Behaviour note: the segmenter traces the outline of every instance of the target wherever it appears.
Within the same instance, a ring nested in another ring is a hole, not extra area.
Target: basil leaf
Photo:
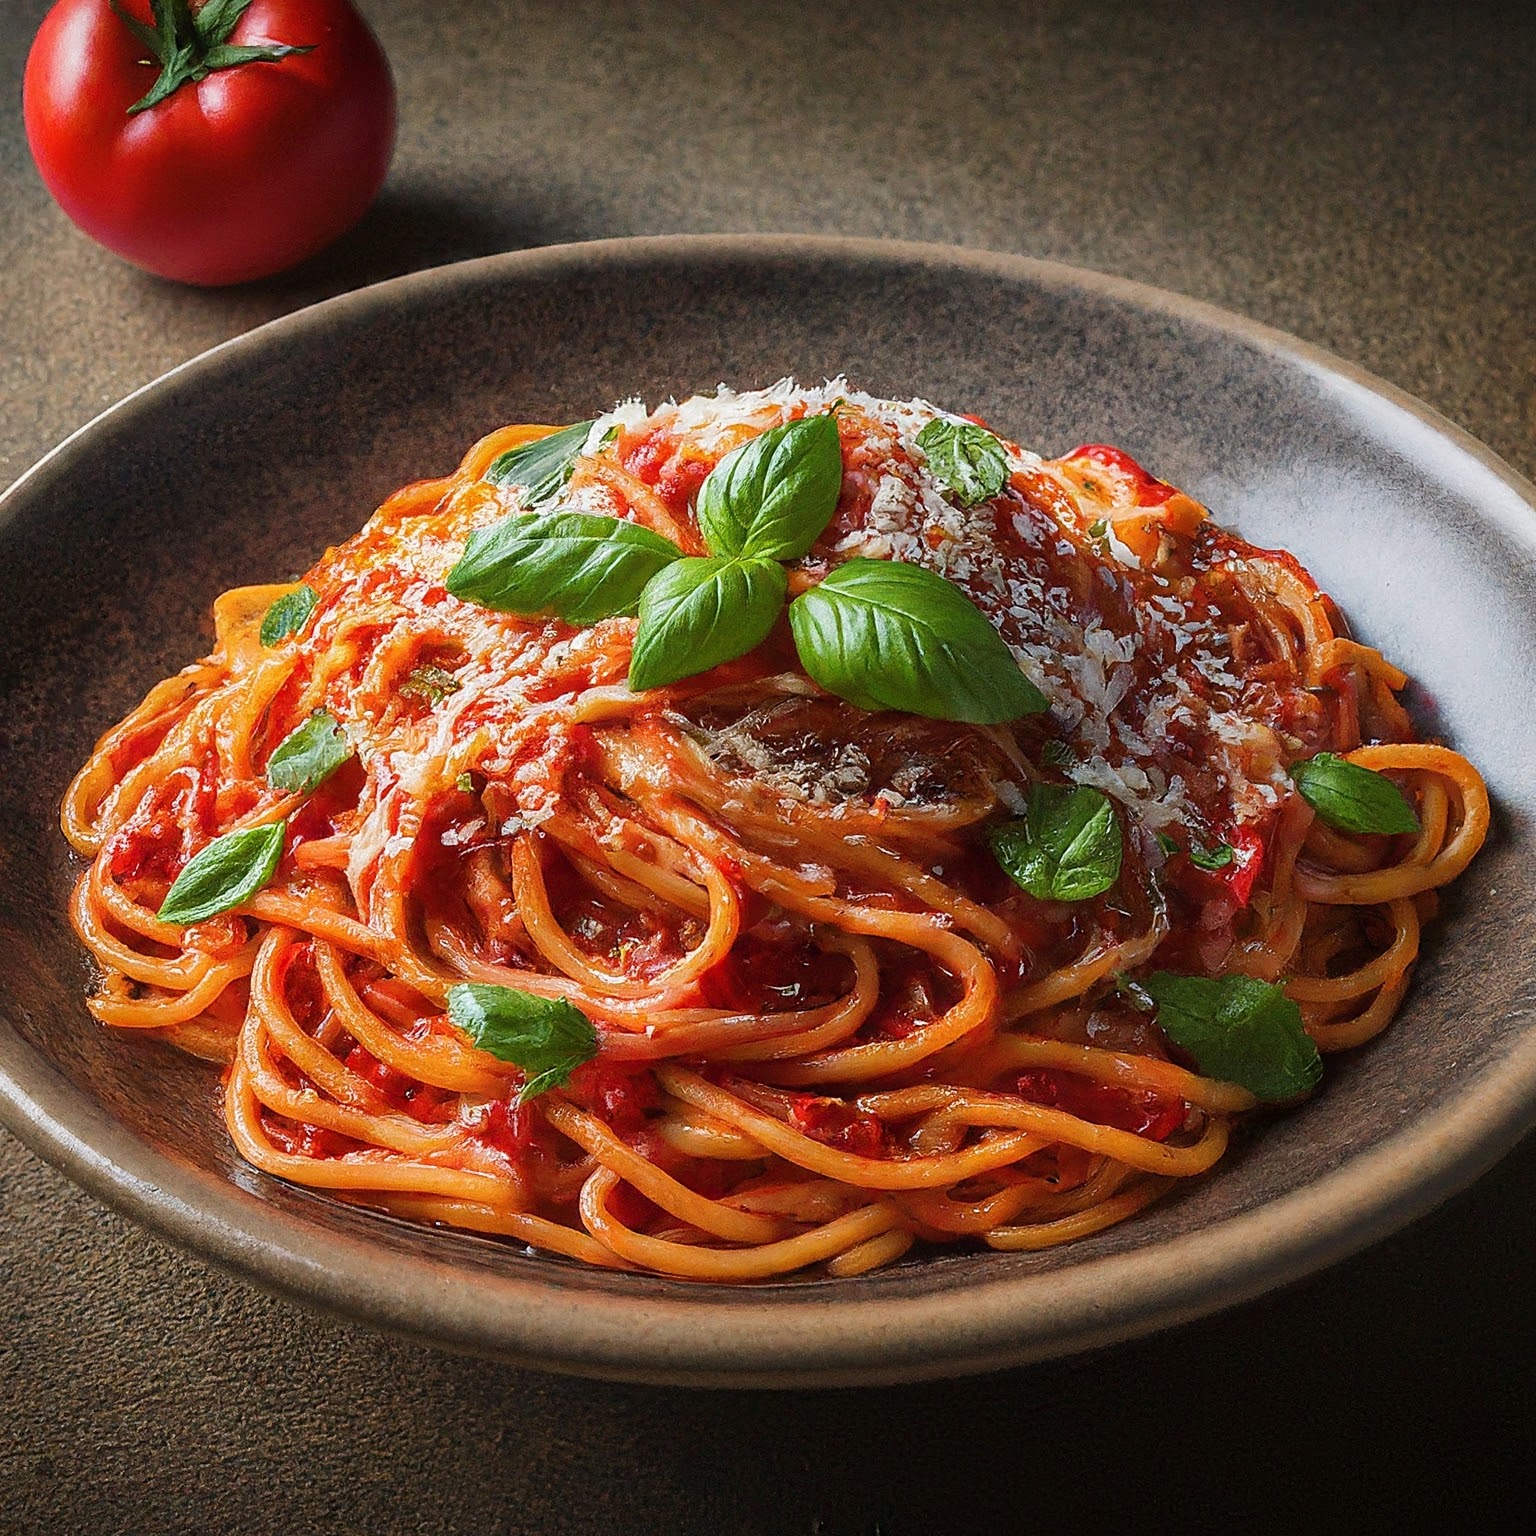
[[[301,584],[272,603],[264,616],[259,631],[259,642],[266,647],[273,647],[289,636],[302,630],[312,614],[318,602],[318,595],[314,589],[306,584]]]
[[[1007,483],[1009,471],[1006,455],[1000,440],[988,430],[973,423],[936,419],[925,426],[917,436],[916,443],[926,456],[929,469],[956,495],[963,506],[970,507],[998,495]]]
[[[593,1025],[580,1010],[564,999],[548,999],[502,986],[466,982],[448,988],[448,1016],[480,1049],[522,1068],[526,1077],[517,1102],[523,1103],[550,1088],[565,1085],[574,1069],[598,1055],[598,1039]]]
[[[1086,787],[1038,785],[1031,792],[1023,817],[1000,825],[989,833],[988,841],[1000,865],[1015,883],[1038,899],[1071,902],[1084,900],[1106,892],[1119,877],[1123,853],[1122,835],[1110,801],[1101,791]]]
[[[1190,862],[1198,869],[1209,872],[1216,872],[1228,867],[1233,863],[1235,856],[1233,848],[1224,841],[1208,851],[1197,843],[1191,842],[1188,852]]]
[[[450,594],[481,606],[525,616],[552,614],[572,624],[587,625],[609,616],[635,614],[646,583],[681,554],[668,540],[634,523],[589,513],[514,514],[475,532],[445,581]]]
[[[526,489],[528,505],[537,506],[555,496],[569,479],[575,459],[579,456],[596,419],[578,423],[534,441],[517,446],[498,456],[485,470],[481,478],[492,485],[520,487]]]
[[[665,686],[748,653],[767,637],[783,606],[788,582],[783,566],[766,559],[681,558],[666,567],[647,585],[639,603],[639,621],[628,677],[630,689],[638,691]]]
[[[824,414],[797,420],[769,430],[727,454],[702,483],[697,502],[697,521],[711,554],[791,560],[805,555],[825,528],[837,506],[842,480],[842,457],[834,416]]]
[[[227,833],[206,846],[186,864],[171,886],[156,916],[162,921],[185,926],[239,906],[270,883],[282,855],[287,824],[280,822]]]
[[[1384,775],[1349,762],[1338,756],[1325,752],[1290,767],[1289,772],[1303,798],[1316,810],[1320,818],[1332,828],[1353,833],[1417,833],[1421,827],[1417,817],[1396,785]]]
[[[460,690],[462,685],[452,672],[434,665],[422,665],[413,669],[399,688],[399,693],[418,697],[433,705],[439,703],[447,696]]]
[[[866,710],[899,710],[933,718],[996,724],[1046,709],[1046,700],[1021,672],[997,630],[955,585],[922,567],[892,560],[852,559],[837,567],[818,585],[800,595],[789,607],[790,623],[802,666],[820,686]]]
[[[335,717],[327,711],[318,710],[283,740],[268,759],[266,774],[269,784],[278,789],[304,793],[312,791],[353,755],[353,750]]]
[[[1056,738],[1050,738],[1045,741],[1041,751],[1042,761],[1049,765],[1065,771],[1078,765],[1078,760],[1075,754],[1066,743]]]
[[[1322,1077],[1322,1062],[1315,1044],[1304,1030],[1300,1010],[1280,987],[1238,974],[1213,979],[1157,972],[1138,983],[1158,1004],[1157,1022],[1169,1040],[1192,1056],[1201,1074],[1242,1085],[1264,1102],[1283,1102],[1310,1091]]]

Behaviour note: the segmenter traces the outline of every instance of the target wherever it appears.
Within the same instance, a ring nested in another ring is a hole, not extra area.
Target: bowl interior
[[[1217,1260],[1201,1310],[1305,1267],[1307,1209],[1291,1197],[1326,1190],[1333,1174],[1439,1116],[1456,1144],[1435,1159],[1378,1158],[1360,1210],[1361,1235],[1406,1218],[1510,1144],[1530,1091],[1524,999],[1533,969],[1519,941],[1536,903],[1529,852],[1536,760],[1523,684],[1536,668],[1536,525],[1515,482],[1418,411],[1268,334],[1146,290],[1020,260],[900,248],[743,239],[645,242],[494,258],[367,289],[255,332],[172,374],[81,432],[8,494],[0,523],[0,581],[6,604],[0,712],[0,1016],[5,1114],[33,1144],[121,1206],[270,1285],[440,1342],[585,1370],[669,1378],[907,1374],[973,1363],[1049,1353],[1091,1340],[1051,1309],[1069,1291],[1100,1319],[1095,1341],[1170,1319],[1151,1282],[1215,1247],[1242,1216],[1276,1210],[1242,1283]],[[652,404],[669,395],[839,374],[874,394],[925,397],[975,414],[1046,454],[1089,440],[1119,443],[1255,542],[1291,548],[1341,603],[1357,630],[1413,674],[1419,717],[1483,766],[1500,807],[1494,839],[1448,901],[1399,1021],[1372,1047],[1334,1060],[1316,1100],[1244,1141],[1212,1176],[1110,1233],[1043,1255],[938,1252],[862,1280],[799,1280],[740,1291],[592,1271],[481,1239],[411,1227],[351,1209],[261,1176],[233,1158],[218,1112],[215,1073],[161,1046],[100,1030],[82,1009],[89,968],[63,914],[75,866],[56,825],[59,797],[93,741],[159,678],[207,649],[211,599],[229,585],[286,578],[354,529],[397,484],[450,469],[470,441],[504,421],[571,421],[636,393]],[[875,1338],[877,1304],[900,1301],[913,1328],[943,1308],[948,1324],[924,1338]],[[792,1328],[811,1302],[834,1334]]]

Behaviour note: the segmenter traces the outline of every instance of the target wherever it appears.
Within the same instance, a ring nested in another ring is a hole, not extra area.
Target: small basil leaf
[[[522,1103],[552,1087],[563,1086],[575,1069],[598,1055],[598,1039],[593,1025],[581,1011],[564,999],[549,999],[497,985],[464,982],[448,988],[448,1016],[481,1049],[524,1070],[525,1081],[517,1102]]]
[[[916,443],[926,456],[929,469],[955,494],[963,506],[969,507],[998,495],[1008,482],[1008,462],[1001,442],[993,433],[973,423],[936,419],[925,426],[917,436]]]
[[[335,717],[327,711],[315,712],[281,742],[268,759],[266,774],[269,784],[281,790],[304,793],[312,791],[353,755],[353,750]]]
[[[804,556],[824,529],[837,506],[842,480],[841,448],[834,417],[824,414],[793,421],[765,432],[726,455],[702,483],[697,502],[697,518],[708,550],[718,556],[740,556],[790,560]]]
[[[800,595],[789,607],[790,623],[802,666],[818,685],[866,710],[899,710],[933,718],[996,724],[1045,710],[1046,700],[1021,672],[997,630],[955,585],[922,567],[898,561],[853,559],[836,568],[818,585]]]
[[[590,419],[508,450],[492,461],[482,476],[483,480],[497,486],[513,486],[525,489],[529,506],[537,506],[555,496],[569,479],[576,458],[580,455],[594,422]]]
[[[421,698],[430,704],[435,705],[451,694],[460,690],[462,685],[452,672],[434,665],[423,665],[413,669],[399,688],[400,693]]]
[[[1311,759],[1291,765],[1289,772],[1300,793],[1329,827],[1352,833],[1418,833],[1421,824],[1397,786],[1383,775],[1329,753],[1319,753]]]
[[[1209,872],[1215,872],[1226,868],[1233,863],[1235,856],[1233,848],[1228,844],[1223,842],[1208,850],[1193,841],[1189,848],[1188,855],[1191,863],[1198,869]]]
[[[259,631],[260,644],[267,647],[275,646],[284,639],[302,630],[314,611],[318,601],[318,595],[314,589],[306,584],[301,584],[272,603],[264,616]]]
[[[447,576],[446,587],[452,595],[494,610],[529,616],[552,614],[572,624],[586,625],[614,615],[634,615],[647,583],[681,554],[674,544],[635,523],[587,513],[567,512],[508,516],[471,535],[463,555]]]
[[[1106,796],[1093,788],[1038,785],[1031,792],[1023,817],[1000,825],[989,832],[989,843],[1002,868],[1021,888],[1040,899],[1067,902],[1081,901],[1104,893],[1118,880],[1123,856],[1122,835],[1111,804]]]
[[[188,862],[171,886],[156,916],[162,921],[184,926],[235,908],[266,887],[275,872],[283,851],[286,823],[280,822],[228,833],[210,843]]]
[[[1050,738],[1045,741],[1041,751],[1041,758],[1047,764],[1062,770],[1067,770],[1078,765],[1078,760],[1075,754],[1066,743],[1056,738]]]
[[[647,585],[639,604],[639,620],[628,677],[630,689],[638,691],[666,686],[748,653],[767,637],[783,606],[788,581],[782,565],[766,559],[683,558],[667,566]]]
[[[1170,857],[1174,856],[1181,851],[1178,842],[1162,830],[1155,833],[1155,838],[1159,847],[1165,856]]]
[[[1315,1044],[1305,1032],[1299,1008],[1280,988],[1246,976],[1230,975],[1215,979],[1158,972],[1140,980],[1140,987],[1157,1002],[1157,1022],[1169,1040],[1189,1054],[1202,1075],[1237,1083],[1265,1102],[1283,1102],[1310,1091],[1322,1077],[1322,1062]]]
[[[1117,972],[1114,976],[1114,984],[1117,995],[1133,1009],[1141,1013],[1151,1013],[1154,1009],[1154,1004],[1150,996],[1140,984],[1124,972]]]

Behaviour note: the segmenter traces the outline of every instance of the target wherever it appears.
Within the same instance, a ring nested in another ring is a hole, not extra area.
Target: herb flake
[[[1384,775],[1324,752],[1291,766],[1288,771],[1299,792],[1328,826],[1341,831],[1359,834],[1417,833],[1421,828],[1418,819],[1396,784]]]
[[[413,669],[399,688],[401,694],[417,697],[434,706],[462,688],[462,684],[452,672],[436,665],[426,664]]]
[[[1139,985],[1157,1003],[1157,1023],[1171,1042],[1190,1055],[1202,1075],[1240,1084],[1264,1102],[1285,1102],[1311,1091],[1322,1078],[1322,1062],[1316,1046],[1303,1027],[1300,1010],[1281,988],[1240,974],[1211,978],[1157,972],[1140,980]]]
[[[1008,462],[1000,439],[985,428],[973,423],[940,418],[928,423],[918,434],[915,441],[926,457],[929,469],[956,497],[962,506],[970,507],[997,496],[1008,482]]]
[[[353,749],[335,716],[324,710],[317,710],[281,742],[268,759],[266,774],[269,785],[288,792],[309,793],[352,757]]]
[[[483,480],[493,485],[519,487],[525,491],[526,504],[534,508],[553,498],[565,485],[595,423],[594,419],[578,423],[508,450],[494,459],[482,475]]]
[[[160,921],[185,926],[238,907],[270,883],[282,856],[287,824],[279,822],[227,833],[202,848],[177,875],[156,915]]]
[[[1023,816],[994,828],[987,839],[1003,870],[1025,891],[1041,900],[1073,902],[1089,899],[1107,891],[1119,877],[1123,855],[1122,834],[1111,803],[1102,792],[1085,786],[1038,785],[1032,790]]]
[[[318,593],[307,584],[301,584],[273,602],[264,616],[259,629],[259,641],[265,647],[274,647],[289,636],[299,633],[306,625],[318,603]]]
[[[576,1068],[598,1055],[598,1037],[592,1024],[577,1007],[562,999],[550,999],[498,985],[465,982],[448,988],[448,1016],[479,1048],[522,1069],[526,1078],[517,1100],[521,1104],[551,1088],[563,1086]]]

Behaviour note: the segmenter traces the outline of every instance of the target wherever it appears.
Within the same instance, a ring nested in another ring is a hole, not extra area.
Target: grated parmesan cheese
[[[595,420],[585,447],[595,453],[619,430],[709,460],[740,441],[742,427],[764,431],[794,417],[838,408],[844,443],[844,493],[830,528],[801,566],[814,577],[849,557],[916,563],[951,580],[992,618],[1020,669],[1048,700],[1050,725],[1069,750],[1069,778],[1113,796],[1147,829],[1225,825],[1268,817],[1287,788],[1274,731],[1251,701],[1220,612],[1159,574],[1148,574],[1110,526],[1091,536],[1110,510],[1059,467],[1012,442],[1002,442],[1014,482],[993,500],[965,508],[931,469],[916,437],[935,419],[963,420],[924,400],[884,400],[853,389],[840,377],[807,389],[786,378],[755,392],[728,389],[663,404],[653,413],[631,398]],[[399,828],[400,807],[473,767],[510,789],[515,811],[503,818],[502,833],[536,827],[558,812],[572,727],[584,718],[581,701],[607,689],[621,693],[633,620],[618,618],[575,631],[552,622],[538,643],[507,646],[507,624],[533,624],[453,602],[451,637],[465,657],[454,673],[460,687],[422,720],[374,722],[356,738],[376,793],[370,813],[354,836],[349,876],[366,914],[366,869],[411,847]],[[872,798],[899,807],[932,791],[931,761],[915,756],[909,773],[873,773],[869,755],[853,742],[828,742],[812,753],[761,738],[761,710],[699,739],[703,750],[776,795],[829,810]],[[439,591],[470,530],[450,523],[401,541],[391,556],[403,565],[398,612],[366,599],[380,622],[424,626],[436,621],[404,602],[406,589]],[[563,492],[551,508],[631,516],[621,495],[592,480]],[[1017,812],[1034,767],[1013,755],[1018,780],[990,785],[1000,803]],[[481,498],[480,524],[521,504],[516,491],[498,502]],[[778,694],[816,695],[803,675],[775,679]],[[1017,755],[1010,732],[993,738]],[[349,578],[367,585],[366,561]],[[357,540],[366,549],[374,523]]]

